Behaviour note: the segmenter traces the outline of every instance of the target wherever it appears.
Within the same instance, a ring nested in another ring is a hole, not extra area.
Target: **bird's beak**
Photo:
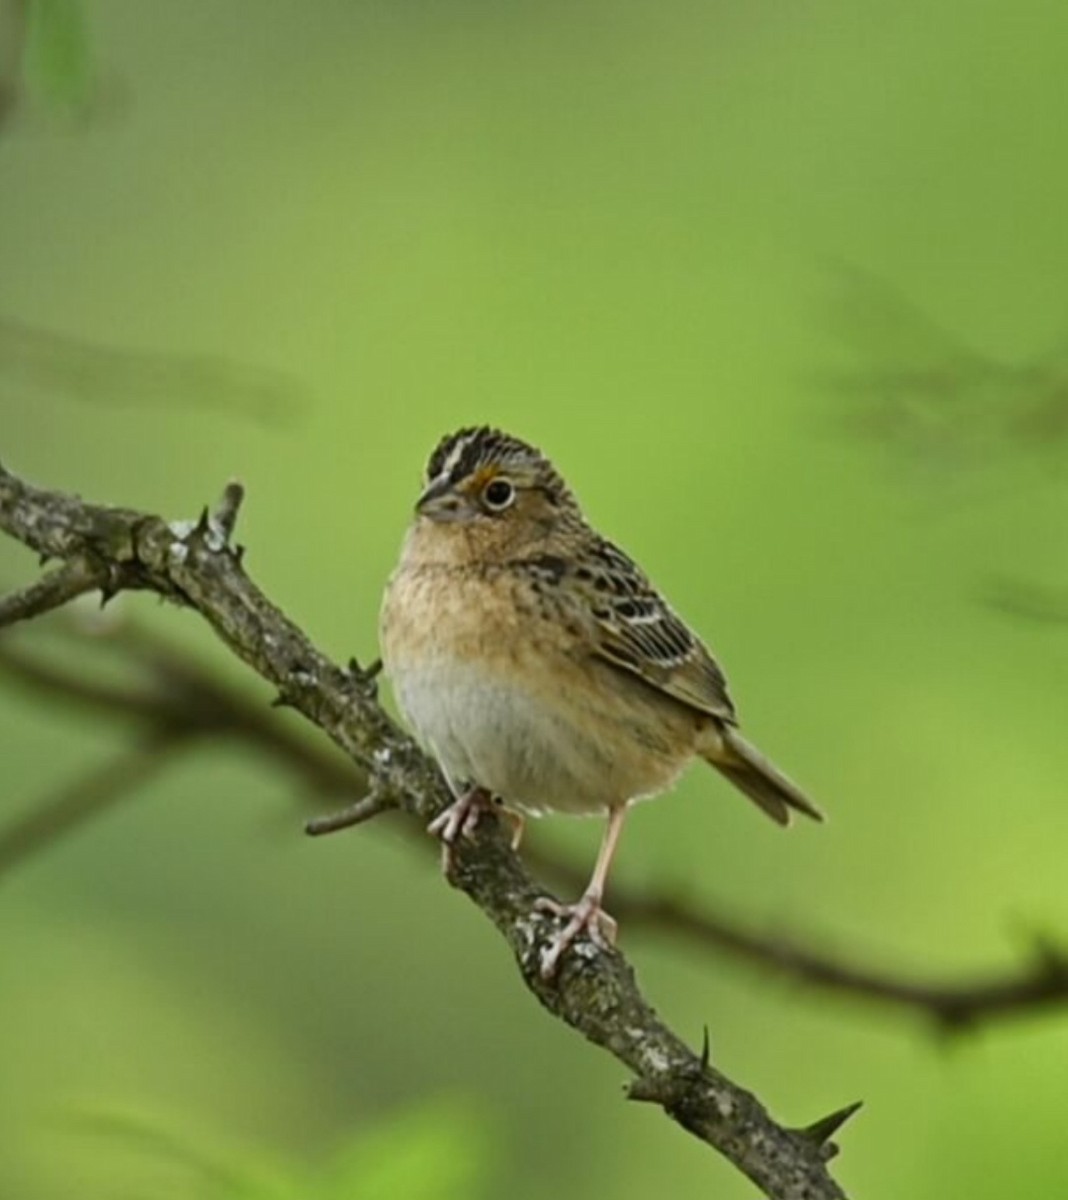
[[[419,515],[438,522],[460,522],[470,519],[469,504],[446,482],[438,482],[429,487],[420,497],[415,506],[415,511]]]

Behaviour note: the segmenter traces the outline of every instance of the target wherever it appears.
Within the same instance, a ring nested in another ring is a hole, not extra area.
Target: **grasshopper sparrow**
[[[793,809],[819,820],[820,811],[740,734],[723,673],[701,640],[678,617],[631,558],[591,528],[562,477],[537,449],[495,428],[466,428],[443,439],[429,458],[424,487],[398,563],[386,589],[381,618],[382,655],[401,711],[439,764],[456,799],[430,826],[449,849],[458,837],[471,834],[483,809],[495,802],[518,817],[550,811],[607,816],[607,827],[589,886],[575,905],[539,904],[566,919],[541,960],[542,974],[552,976],[566,950],[584,931],[601,947],[615,938],[615,923],[601,908],[606,876],[629,805],[670,788],[693,758],[703,758],[777,822],[786,825]]]

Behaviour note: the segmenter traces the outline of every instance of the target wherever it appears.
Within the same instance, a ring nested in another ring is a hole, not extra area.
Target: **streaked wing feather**
[[[588,560],[589,567],[580,570],[579,581],[587,585],[597,641],[596,653],[603,659],[640,677],[643,681],[683,704],[733,724],[736,718],[723,673],[707,649],[661,597],[638,566],[612,543],[599,539]]]

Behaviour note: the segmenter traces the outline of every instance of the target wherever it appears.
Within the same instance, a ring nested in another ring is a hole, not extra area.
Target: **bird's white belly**
[[[441,659],[417,666],[406,666],[392,671],[395,694],[406,717],[456,787],[474,783],[501,797],[508,806],[536,814],[550,810],[582,814],[595,814],[632,798],[628,773],[594,722],[583,722],[581,711],[558,693],[550,703],[519,682],[492,675],[467,663]]]

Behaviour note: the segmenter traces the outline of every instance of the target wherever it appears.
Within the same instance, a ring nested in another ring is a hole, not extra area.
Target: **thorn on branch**
[[[305,825],[305,832],[310,836],[321,836],[363,823],[384,812],[398,807],[396,800],[374,786],[369,793],[353,804],[334,813],[311,819]]]
[[[376,699],[378,692],[378,678],[383,666],[381,658],[374,659],[367,667],[362,667],[356,658],[352,656],[347,664],[346,673],[353,686],[365,696],[371,699]]]
[[[100,584],[100,609],[103,610],[107,605],[122,589],[122,579],[121,572],[115,563],[105,565],[103,569],[103,577]]]
[[[794,1131],[805,1140],[813,1143],[823,1151],[824,1160],[828,1160],[838,1153],[838,1146],[830,1140],[848,1120],[854,1116],[863,1105],[863,1101],[857,1101],[841,1108],[807,1126]]]
[[[170,528],[184,545],[199,540],[208,550],[218,553],[229,548],[244,495],[243,485],[236,481],[232,481],[227,484],[213,513],[205,504],[195,522],[182,521],[171,523]],[[237,562],[244,555],[244,548],[240,547],[232,552]]]
[[[702,1071],[707,1070],[710,1064],[710,1056],[711,1052],[709,1028],[706,1024],[703,1028],[703,1035],[702,1050],[700,1058],[700,1063]]]

